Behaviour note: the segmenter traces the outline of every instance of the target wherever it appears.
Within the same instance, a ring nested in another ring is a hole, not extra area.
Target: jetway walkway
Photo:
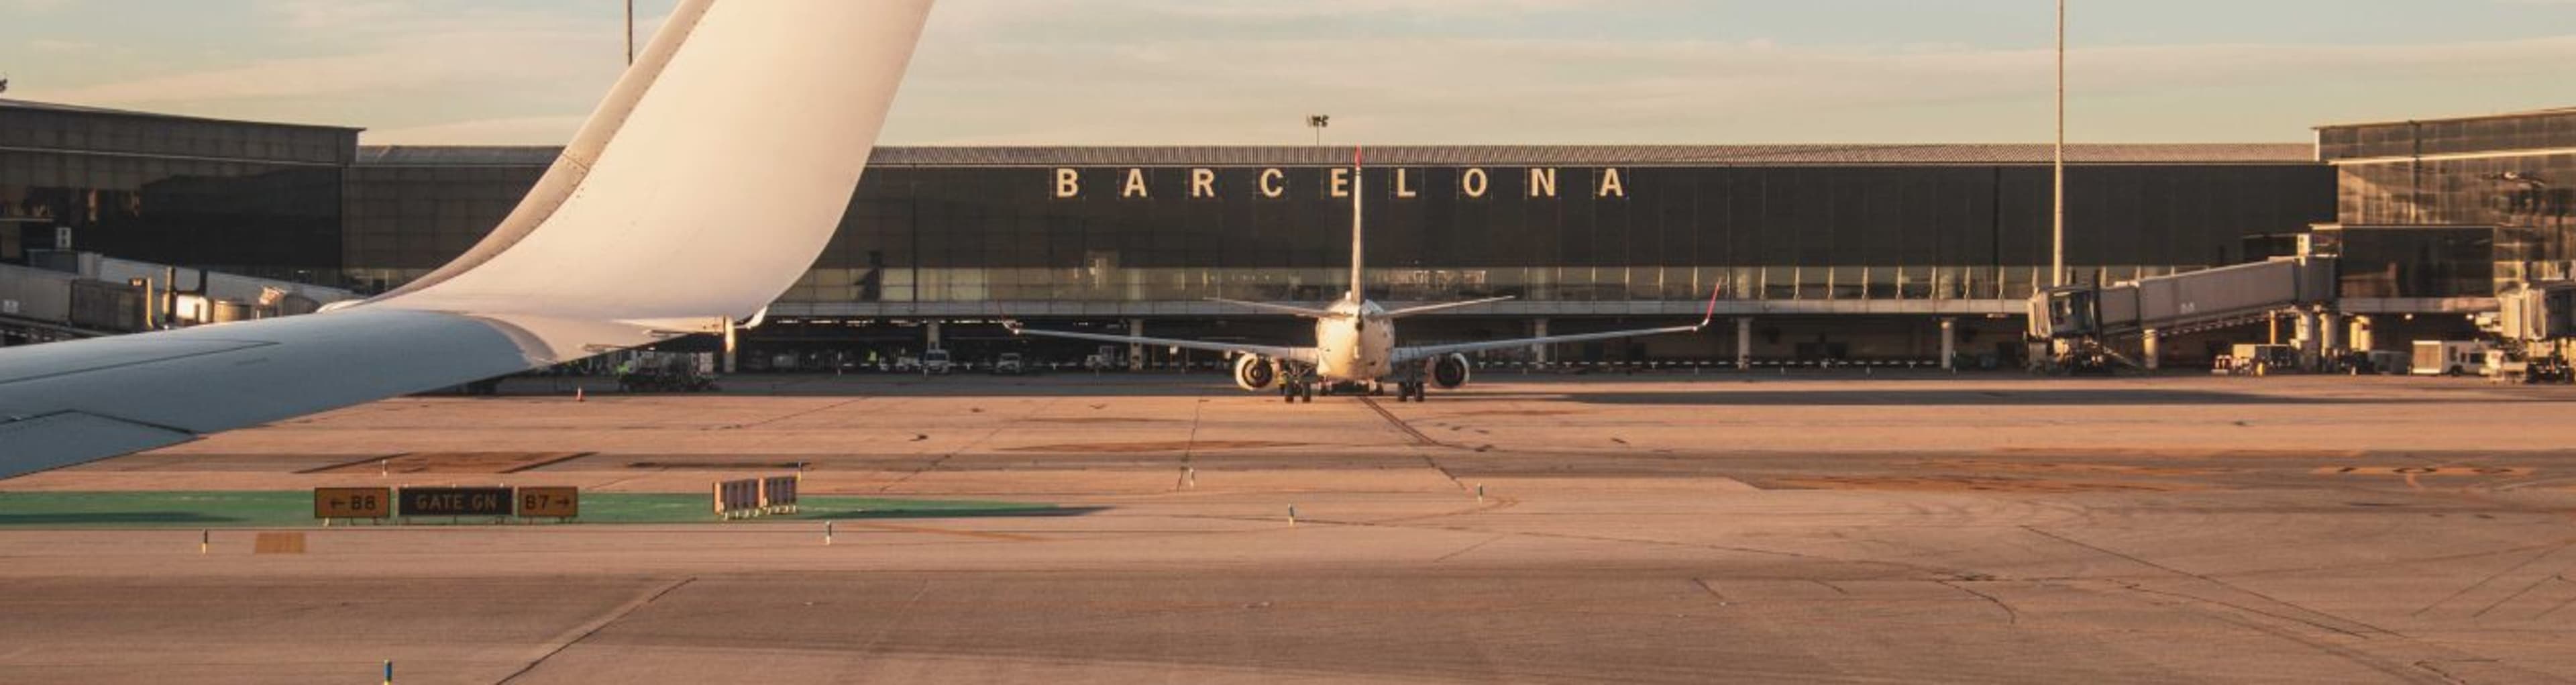
[[[120,334],[172,327],[310,313],[325,304],[360,297],[350,290],[119,259],[86,252],[40,251],[32,256],[33,266],[0,264],[0,344],[20,344]]]
[[[2048,289],[2033,296],[2029,303],[2029,332],[2034,339],[2060,342],[2060,361],[2078,366],[2109,360],[2126,361],[2108,345],[2114,340],[2137,336],[2151,367],[2158,338],[2261,322],[2281,312],[2332,309],[2337,297],[2337,260],[2327,256],[2299,256],[2142,279],[2103,287],[2077,286]]]

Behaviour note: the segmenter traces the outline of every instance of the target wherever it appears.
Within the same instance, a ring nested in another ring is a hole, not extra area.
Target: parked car
[[[1003,353],[996,358],[991,367],[991,373],[998,375],[1022,375],[1029,371],[1023,357],[1020,353]]]

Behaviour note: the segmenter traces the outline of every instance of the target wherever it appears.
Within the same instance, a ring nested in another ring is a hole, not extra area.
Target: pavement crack
[[[1390,425],[1408,437],[1414,446],[1449,446],[1417,430],[1385,408],[1371,397],[1364,395],[1359,397],[1361,403],[1381,417]]]
[[[2556,548],[2543,549],[2533,556],[2513,566],[2500,570],[2454,592],[2411,613],[2410,616],[2419,616],[2433,609],[2460,597],[2499,578],[2554,554],[2568,545],[2562,545]]]
[[[522,668],[497,681],[496,685],[509,683],[531,672],[543,663],[571,646],[587,639],[606,627],[620,620],[643,607],[694,581],[697,577],[691,576],[661,585],[656,589],[617,607],[601,617],[567,632],[568,640],[559,635],[554,645]]]
[[[1957,582],[1939,579],[1936,583],[1953,588],[1985,600],[2006,613],[2008,619],[2007,624],[2017,624],[2019,619],[2018,611],[2008,604],[1993,595],[1970,588]]]
[[[1444,562],[1450,559],[1478,549],[1491,543],[1507,538],[1509,534],[1498,534],[1490,538],[1467,546],[1436,558],[1433,562],[1435,564]]]
[[[2231,592],[2242,594],[2297,611],[2352,625],[2374,633],[2403,638],[2403,634],[2359,621],[2311,609],[2205,575],[2179,569],[2113,550],[2083,542],[2031,526],[2019,526],[2029,532],[2171,574],[2197,580]],[[2176,592],[2151,590],[2136,584],[2130,584],[2132,590],[2186,598],[2295,622],[2338,633],[2361,638],[2370,637],[2363,633],[2313,620],[2255,608],[2241,604]]]
[[[1715,587],[1705,578],[1692,578],[1693,583],[1710,595],[1720,601],[1721,605],[1731,603],[1731,600],[1722,592]]]
[[[793,412],[763,420],[744,424],[734,424],[721,427],[723,429],[736,430],[758,428],[776,422],[805,416],[842,407],[869,399],[869,397],[858,397],[801,411]]]

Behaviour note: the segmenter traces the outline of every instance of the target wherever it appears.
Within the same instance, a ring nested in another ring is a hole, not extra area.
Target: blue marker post
[[[383,684],[390,685],[394,684],[393,667],[393,663],[389,660],[385,660],[382,667],[383,677]]]

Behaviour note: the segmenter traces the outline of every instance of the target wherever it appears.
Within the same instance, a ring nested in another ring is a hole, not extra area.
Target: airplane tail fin
[[[1365,194],[1362,189],[1363,165],[1363,148],[1354,147],[1351,186],[1352,207],[1349,297],[1354,302],[1365,300],[1365,277],[1363,253],[1364,243],[1363,237],[1362,200]]]
[[[370,306],[492,313],[536,312],[571,318],[649,321],[745,316],[757,311],[801,277],[835,230],[866,162],[929,11],[930,0],[683,0],[531,192],[493,232],[454,261],[371,302]]]

